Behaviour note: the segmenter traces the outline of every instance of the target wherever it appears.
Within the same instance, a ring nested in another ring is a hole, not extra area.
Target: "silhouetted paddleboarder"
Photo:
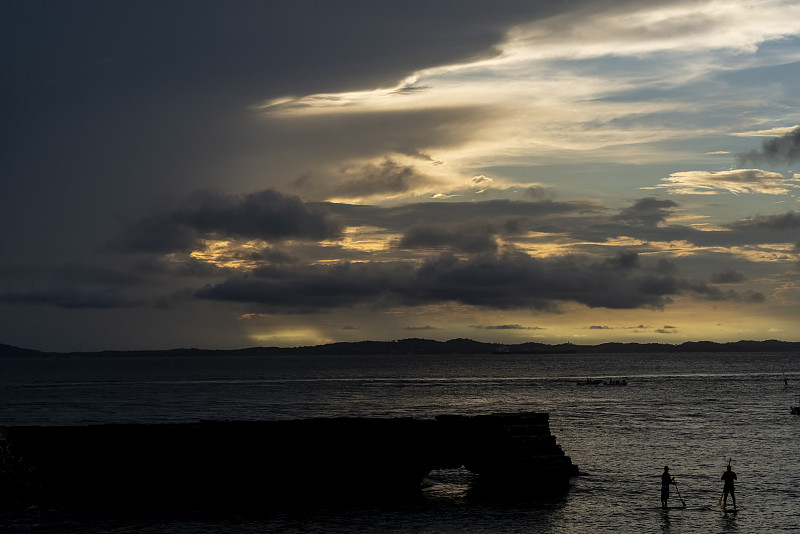
[[[733,503],[734,508],[736,508],[736,503],[734,487],[734,482],[737,478],[737,475],[731,469],[730,463],[720,479],[724,480],[723,497],[723,507],[727,507],[727,503],[728,493],[731,496]]]
[[[663,510],[668,508],[669,490],[669,485],[675,483],[669,472],[669,467],[665,465],[664,470],[661,476],[661,501]]]

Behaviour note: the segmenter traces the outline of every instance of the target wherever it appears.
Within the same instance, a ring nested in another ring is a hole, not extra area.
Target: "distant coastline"
[[[444,341],[410,338],[393,341],[376,341],[342,342],[312,346],[286,347],[254,347],[238,349],[209,349],[183,348],[159,350],[119,350],[64,352],[47,352],[0,344],[0,357],[70,357],[87,356],[102,357],[117,356],[188,357],[217,356],[226,354],[263,356],[280,355],[345,355],[420,354],[539,354],[592,353],[663,353],[686,352],[800,352],[800,342],[790,342],[775,340],[756,341],[748,340],[721,343],[708,341],[694,341],[677,344],[653,343],[618,343],[612,342],[593,345],[582,345],[569,343],[557,344],[548,344],[531,342],[516,344],[488,343],[461,338]]]

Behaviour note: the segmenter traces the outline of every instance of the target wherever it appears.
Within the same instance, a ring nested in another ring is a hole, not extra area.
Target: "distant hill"
[[[745,340],[723,343],[706,341],[688,342],[675,345],[656,343],[606,343],[595,345],[580,345],[568,343],[555,345],[531,342],[518,344],[487,343],[461,338],[442,342],[428,339],[409,338],[395,341],[376,341],[342,342],[321,345],[286,348],[282,347],[255,347],[233,350],[211,350],[192,348],[160,350],[78,352],[63,353],[38,351],[0,344],[0,357],[31,357],[35,356],[62,357],[89,356],[99,357],[118,356],[183,357],[209,356],[225,354],[252,355],[280,355],[303,354],[332,355],[427,354],[549,354],[572,353],[641,353],[698,352],[800,352],[800,342],[788,342],[776,340],[757,341]]]
[[[0,357],[17,357],[34,356],[38,356],[46,354],[40,351],[30,349],[26,349],[4,344],[0,344]]]

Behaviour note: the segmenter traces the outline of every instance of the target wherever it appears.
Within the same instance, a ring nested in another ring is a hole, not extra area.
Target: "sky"
[[[91,1],[11,0],[3,3],[0,24],[3,111],[0,150],[0,343],[51,351],[300,346],[344,341],[466,338],[497,343],[564,343],[800,340],[800,2],[781,0],[360,1]]]

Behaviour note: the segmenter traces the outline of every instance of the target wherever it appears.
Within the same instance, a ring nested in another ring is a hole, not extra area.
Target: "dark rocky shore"
[[[512,494],[546,498],[563,494],[578,471],[550,433],[548,413],[530,413],[473,416],[441,415],[431,419],[338,418],[278,421],[212,421],[182,424],[103,425],[51,427],[20,426],[0,428],[0,501],[7,506],[25,506],[34,502],[79,508],[189,510],[240,507],[264,509],[313,503],[332,505],[378,499],[399,499],[419,497],[423,477],[432,470],[464,467],[477,475],[476,489],[494,495]]]

